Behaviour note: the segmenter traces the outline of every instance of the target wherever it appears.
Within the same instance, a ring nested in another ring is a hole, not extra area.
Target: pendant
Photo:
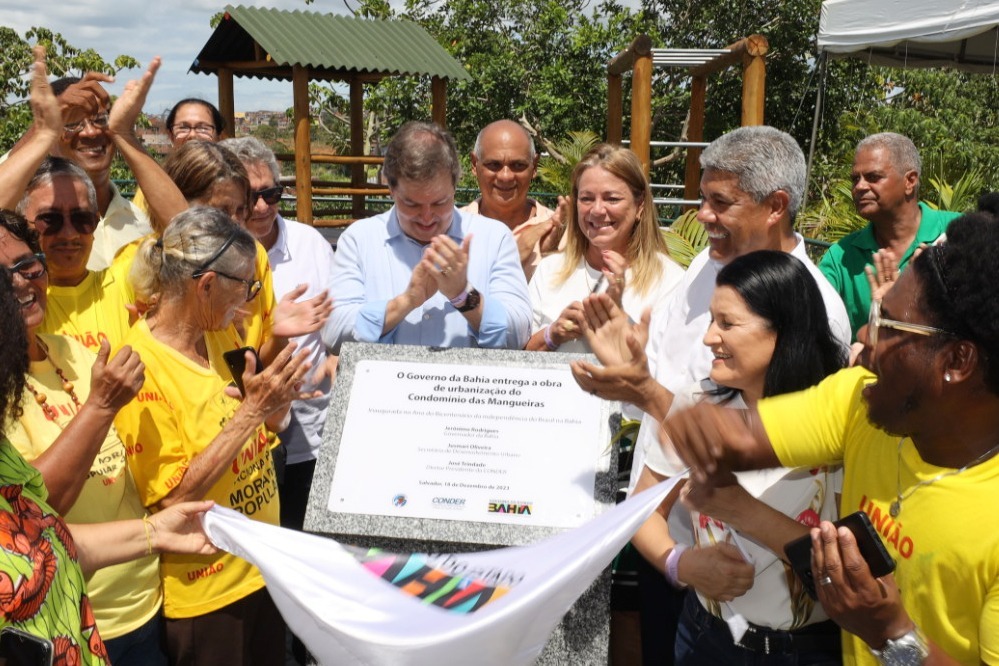
[[[897,518],[900,513],[901,509],[901,504],[898,500],[894,500],[890,506],[889,513],[892,518]]]

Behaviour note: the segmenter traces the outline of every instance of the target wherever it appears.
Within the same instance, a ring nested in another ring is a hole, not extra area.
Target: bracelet
[[[457,307],[463,304],[467,300],[469,293],[472,288],[470,282],[466,284],[466,285],[462,292],[455,296],[454,298],[448,299],[452,306]]]
[[[155,526],[148,515],[143,515],[142,520],[145,531],[145,534],[147,542],[147,556],[153,554],[153,550],[150,532],[150,527],[155,531]]]
[[[667,580],[674,588],[681,589],[686,589],[688,585],[678,580],[678,565],[681,555],[688,549],[687,545],[676,543],[667,556],[665,566],[665,576]]]
[[[550,334],[551,324],[546,326],[544,330],[544,339],[546,346],[549,351],[554,351],[558,349],[558,345],[556,345],[552,339]]]

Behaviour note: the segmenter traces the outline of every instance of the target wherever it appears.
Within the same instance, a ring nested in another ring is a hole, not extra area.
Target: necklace
[[[63,371],[55,362],[49,353],[48,348],[41,339],[36,337],[36,341],[46,358],[54,369],[56,374],[62,382],[62,388],[70,397],[76,408],[78,413],[81,408],[81,404],[75,392],[73,383],[68,380]],[[40,406],[47,418],[58,425],[57,417],[58,413],[51,405],[47,404],[48,396],[43,392],[33,386],[30,382],[26,381],[25,385],[32,394],[36,402]]]
[[[901,449],[906,436],[899,439],[898,448],[897,488],[896,499],[890,504],[889,513],[892,518],[897,518],[902,508],[902,502],[912,496],[916,491],[922,487],[930,485],[943,478],[959,474],[967,469],[980,463],[999,451],[999,443],[957,470],[951,470],[941,473],[930,479],[919,481],[903,495],[901,487]]]

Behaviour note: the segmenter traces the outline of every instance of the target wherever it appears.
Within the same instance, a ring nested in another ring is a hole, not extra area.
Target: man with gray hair
[[[845,237],[827,251],[819,263],[819,268],[845,302],[854,338],[861,326],[867,323],[871,304],[871,291],[865,271],[866,266],[873,266],[873,254],[886,249],[898,262],[900,270],[907,266],[919,244],[934,242],[960,213],[933,210],[918,200],[921,170],[921,160],[917,149],[909,138],[896,133],[886,132],[868,136],[857,144],[852,170],[852,194],[857,213],[870,222],[866,227]]]
[[[803,197],[805,182],[805,159],[799,146],[790,135],[769,126],[741,127],[713,141],[699,157],[703,171],[700,183],[702,201],[697,217],[707,232],[710,246],[695,257],[671,299],[651,323],[629,324],[626,314],[606,321],[586,336],[603,367],[585,363],[573,363],[573,373],[578,383],[585,389],[607,399],[630,402],[646,412],[636,445],[632,479],[636,481],[646,445],[656,445],[658,426],[671,408],[673,397],[709,375],[713,354],[702,342],[711,320],[710,303],[719,270],[734,258],[758,250],[779,250],[799,258],[815,279],[822,294],[833,334],[846,345],[851,332],[843,303],[806,254],[804,239],[793,230],[793,221]],[[648,340],[646,354],[628,360],[622,359],[617,342],[631,327],[640,340]],[[589,320],[596,309],[591,304],[596,297],[590,297],[583,303]]]
[[[530,334],[531,307],[515,241],[509,229],[501,222],[455,209],[454,198],[461,167],[452,135],[435,124],[410,122],[402,126],[387,146],[383,171],[395,204],[388,212],[353,223],[339,239],[330,291],[336,306],[323,331],[323,339],[336,353],[344,340],[444,347],[477,347],[523,349]]]
[[[510,229],[516,239],[521,261],[527,280],[531,279],[543,255],[558,250],[564,227],[560,211],[553,211],[528,196],[530,185],[537,172],[538,158],[532,138],[524,127],[511,120],[499,120],[486,125],[479,133],[470,156],[472,169],[480,188],[480,196],[461,210],[465,212],[476,213],[501,221]]]

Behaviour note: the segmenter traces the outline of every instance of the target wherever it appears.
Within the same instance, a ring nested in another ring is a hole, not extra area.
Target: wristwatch
[[[929,654],[928,645],[918,629],[914,628],[897,639],[889,639],[881,650],[870,650],[883,666],[918,666],[924,663]]]
[[[464,313],[475,309],[481,301],[481,294],[469,283],[463,291],[454,298],[448,300],[458,312]]]

